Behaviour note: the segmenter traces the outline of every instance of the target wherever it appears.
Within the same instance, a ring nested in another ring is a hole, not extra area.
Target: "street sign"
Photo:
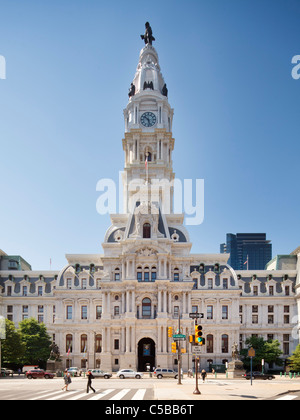
[[[255,350],[256,349],[250,348],[248,351],[248,357],[253,358],[251,357],[255,357],[255,353],[256,355]]]
[[[192,353],[196,355],[200,355],[201,353],[201,347],[199,346],[192,346]]]
[[[174,336],[173,334],[173,338],[176,342],[176,340],[184,340],[186,339],[186,335],[180,334],[175,334]]]
[[[192,319],[200,319],[204,318],[204,313],[200,313],[196,312],[197,313],[189,313],[189,317]]]

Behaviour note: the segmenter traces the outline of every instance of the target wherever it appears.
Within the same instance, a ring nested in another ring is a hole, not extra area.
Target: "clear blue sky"
[[[103,177],[118,180],[118,173],[124,166],[122,143],[124,132],[123,110],[128,102],[128,89],[133,79],[143,43],[140,38],[146,21],[150,21],[156,41],[154,45],[159,55],[162,72],[169,89],[169,100],[175,111],[173,133],[175,140],[174,169],[178,178],[205,179],[205,219],[203,224],[189,229],[194,253],[217,253],[228,232],[266,232],[273,245],[273,254],[288,253],[300,245],[299,218],[299,170],[300,140],[299,136],[300,82],[291,78],[292,56],[300,54],[300,0],[294,0],[154,0],[150,1],[54,0],[0,0],[0,53],[7,61],[7,80],[0,80],[0,169],[1,183],[0,206],[0,247],[9,254],[20,254],[37,270],[48,269],[51,256],[53,269],[60,269],[66,264],[65,253],[102,253],[101,245],[110,222],[108,216],[100,216],[96,211],[97,181]]]

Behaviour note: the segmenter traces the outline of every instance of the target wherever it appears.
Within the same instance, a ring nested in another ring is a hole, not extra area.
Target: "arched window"
[[[86,353],[87,351],[87,335],[83,334],[82,336],[81,334],[81,353]]]
[[[228,335],[224,334],[222,336],[222,353],[228,353]]]
[[[150,276],[149,267],[145,267],[144,272],[144,280],[145,282],[149,282],[150,280]]]
[[[152,267],[151,272],[151,281],[154,282],[156,281],[157,275],[157,271],[156,267]]]
[[[73,342],[73,338],[72,334],[68,334],[66,337],[66,351],[67,355],[68,353],[72,353]]]
[[[176,268],[174,270],[174,281],[179,281],[179,270],[180,269]]]
[[[142,282],[143,278],[142,268],[140,265],[137,269],[137,278],[138,282]]]
[[[143,226],[143,238],[151,238],[151,225],[149,223],[145,223]]]
[[[118,268],[116,268],[114,272],[114,280],[116,281],[120,281],[120,269]]]
[[[151,300],[148,298],[144,298],[142,302],[142,318],[146,319],[150,319],[151,317]]]
[[[98,333],[95,337],[95,352],[97,353],[101,353],[102,345],[102,336],[99,334]]]

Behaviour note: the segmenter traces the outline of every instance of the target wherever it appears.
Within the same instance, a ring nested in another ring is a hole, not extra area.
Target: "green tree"
[[[25,349],[24,343],[22,342],[20,333],[17,329],[16,331],[15,324],[7,319],[5,321],[6,335],[6,339],[2,341],[2,346],[1,357],[3,366],[17,366],[22,364],[22,360],[24,355]]]
[[[252,361],[254,370],[261,370],[262,365],[261,364],[263,358],[267,364],[274,363],[279,366],[282,366],[283,360],[279,357],[283,354],[280,349],[280,344],[278,340],[270,340],[266,341],[261,337],[248,337],[245,343],[247,347],[241,351],[241,356],[243,356],[243,362],[246,369],[249,370],[250,368],[250,359],[248,356],[248,351],[252,346],[255,350],[256,354]]]
[[[290,369],[293,371],[299,372],[300,370],[300,343],[296,348],[293,354],[288,360],[290,363]]]
[[[50,354],[51,339],[47,332],[45,325],[37,322],[34,318],[30,318],[20,322],[19,327],[22,342],[25,346],[25,350],[23,358],[23,363],[31,365],[38,365],[41,367],[45,367],[45,366]]]

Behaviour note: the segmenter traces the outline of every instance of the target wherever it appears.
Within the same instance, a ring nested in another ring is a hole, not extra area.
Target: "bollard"
[[[282,372],[280,372],[280,378],[282,378]]]

